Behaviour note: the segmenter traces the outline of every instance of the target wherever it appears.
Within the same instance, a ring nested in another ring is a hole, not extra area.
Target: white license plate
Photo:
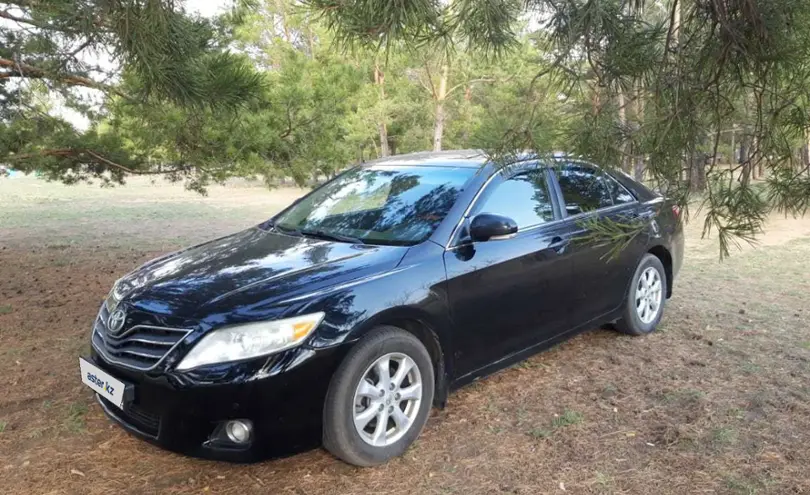
[[[115,405],[119,408],[123,409],[124,397],[126,385],[124,383],[82,358],[79,358],[82,382],[88,386],[99,395]]]

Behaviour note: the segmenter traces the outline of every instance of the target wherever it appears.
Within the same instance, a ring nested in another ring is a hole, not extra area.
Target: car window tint
[[[610,190],[612,199],[614,205],[624,204],[632,202],[636,199],[624,186],[615,179],[606,174],[605,173],[604,178]]]
[[[556,172],[568,215],[573,215],[601,208],[612,206],[611,192],[604,175],[591,168],[575,164],[560,167]]]
[[[541,171],[530,171],[515,176],[496,185],[478,209],[478,213],[488,213],[506,216],[514,219],[520,229],[554,220],[553,206],[549,195],[545,173]]]
[[[274,219],[275,227],[284,231],[317,232],[323,235],[336,235],[357,238],[368,243],[410,245],[426,240],[443,220],[470,179],[477,171],[471,167],[433,166],[400,166],[372,165],[349,170],[308,195]]]

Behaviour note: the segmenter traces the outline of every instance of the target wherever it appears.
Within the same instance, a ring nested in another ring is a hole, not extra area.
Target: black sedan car
[[[421,432],[432,406],[445,406],[449,391],[511,364],[584,330],[608,323],[631,335],[648,334],[658,325],[682,260],[683,237],[678,207],[621,173],[608,173],[588,163],[564,156],[520,159],[498,167],[479,152],[414,153],[383,159],[350,169],[299,200],[265,223],[146,263],[117,282],[102,305],[92,331],[92,353],[80,361],[83,382],[92,388],[107,415],[133,434],[176,451],[209,458],[251,461],[310,447],[320,441],[333,454],[351,464],[371,467],[403,453]],[[596,223],[613,220],[645,226],[617,255],[606,256],[612,247],[601,242],[582,242]]]

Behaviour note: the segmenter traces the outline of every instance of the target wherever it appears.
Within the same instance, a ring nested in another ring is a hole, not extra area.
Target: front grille
[[[156,438],[158,437],[160,425],[160,416],[145,410],[134,404],[128,404],[125,411],[120,409],[105,399],[97,395],[99,401],[107,413],[112,416],[118,421],[137,430],[143,434]]]
[[[104,303],[94,324],[92,342],[94,347],[106,361],[139,371],[144,371],[152,369],[164,358],[173,347],[183,340],[190,330],[146,325],[136,325],[123,331],[118,335],[112,335],[108,330],[106,322],[109,316],[108,304]]]

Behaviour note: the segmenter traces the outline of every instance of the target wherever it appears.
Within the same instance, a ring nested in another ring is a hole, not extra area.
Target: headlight
[[[204,365],[248,359],[274,353],[294,347],[302,343],[323,319],[324,313],[320,312],[281,320],[258,322],[217,329],[204,336],[183,359],[177,367],[178,370],[186,370]]]

